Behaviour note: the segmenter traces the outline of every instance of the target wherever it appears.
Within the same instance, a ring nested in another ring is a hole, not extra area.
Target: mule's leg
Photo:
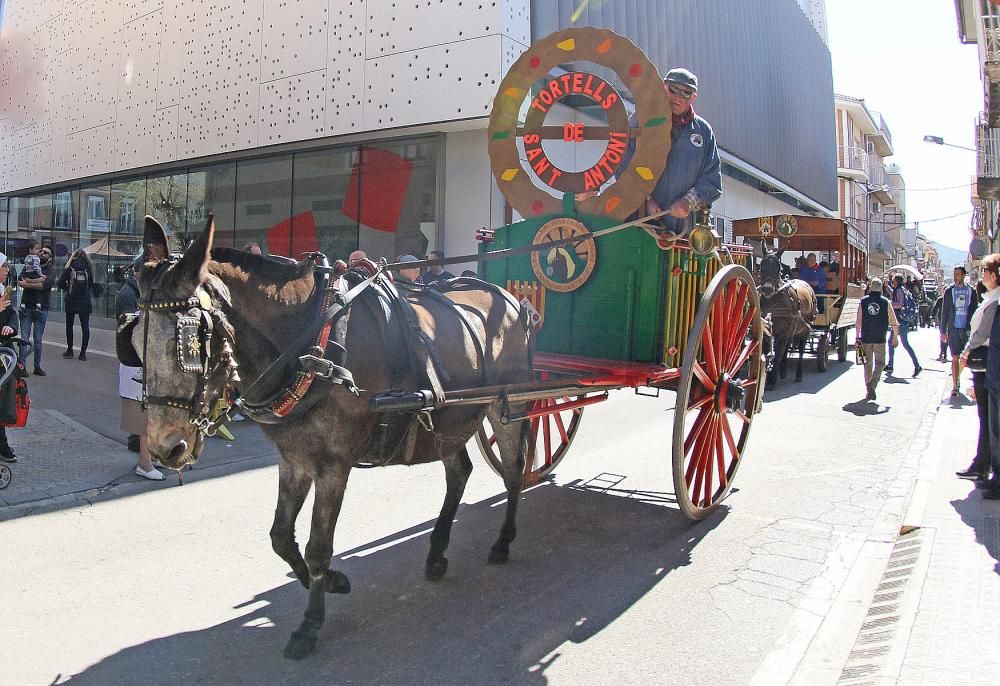
[[[798,340],[797,347],[798,357],[796,369],[795,382],[799,384],[802,380],[803,374],[803,368],[804,354],[806,343],[806,337],[803,337]]]
[[[496,421],[492,423],[496,433],[497,443],[503,466],[503,478],[507,493],[507,505],[505,518],[498,538],[492,547],[487,561],[491,564],[503,564],[508,561],[510,544],[516,536],[516,512],[523,484],[525,461],[528,448],[529,422],[525,421],[504,425],[499,422],[499,416]],[[512,405],[511,410],[518,413],[526,410],[528,405],[516,408]]]
[[[310,477],[282,459],[279,463],[279,494],[272,527],[270,533],[272,547],[276,554],[288,563],[296,576],[305,588],[309,588],[309,571],[295,539],[295,523],[312,482]]]
[[[790,339],[784,339],[781,344],[780,348],[779,365],[779,375],[782,380],[787,376],[787,364],[790,346]]]
[[[443,505],[431,536],[431,546],[426,560],[425,577],[432,581],[440,580],[447,571],[448,561],[443,555],[449,544],[453,521],[473,467],[465,445],[459,451],[451,456],[442,458],[446,473],[447,489]]]
[[[318,632],[325,620],[325,593],[330,592],[347,592],[349,585],[346,576],[329,568],[333,547],[333,540],[336,523],[343,501],[350,466],[337,461],[324,470],[314,481],[315,493],[309,540],[306,546],[305,559],[310,579],[308,605],[299,628],[293,632],[284,651],[284,657],[291,659],[303,659],[314,650]],[[337,591],[345,585],[347,590]]]

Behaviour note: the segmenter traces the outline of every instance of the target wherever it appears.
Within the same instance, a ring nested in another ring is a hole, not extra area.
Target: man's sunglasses
[[[685,99],[689,99],[693,97],[694,93],[695,92],[686,90],[671,84],[668,84],[667,87],[670,93],[676,95]]]

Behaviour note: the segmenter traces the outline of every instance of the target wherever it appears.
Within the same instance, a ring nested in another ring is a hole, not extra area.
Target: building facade
[[[886,158],[893,156],[892,138],[888,125],[880,114],[869,109],[863,99],[837,94],[835,98],[838,156],[837,160],[838,190],[840,215],[851,228],[867,235],[868,243],[869,275],[881,275],[887,268],[904,260],[905,254],[915,249],[915,231],[906,229],[905,212],[905,185],[899,166],[887,164]]]
[[[474,230],[506,223],[512,216],[490,175],[485,132],[494,93],[508,68],[533,40],[564,27],[586,25],[611,28],[635,41],[662,71],[683,64],[703,79],[696,109],[715,126],[724,162],[724,196],[714,207],[723,233],[734,218],[791,212],[835,216],[837,204],[831,63],[815,13],[794,0],[762,0],[753,7],[716,0],[687,3],[652,0],[610,0],[589,5],[567,0],[499,0],[491,2],[392,3],[376,0],[101,0],[81,4],[50,0],[4,0],[0,44],[0,220],[7,253],[19,257],[28,238],[52,244],[60,261],[77,246],[87,248],[108,285],[107,312],[123,266],[138,249],[143,215],[154,215],[167,227],[178,250],[214,213],[219,243],[240,247],[252,240],[271,253],[294,256],[316,248],[338,258],[357,247],[386,258],[438,249],[457,255],[475,252]]]

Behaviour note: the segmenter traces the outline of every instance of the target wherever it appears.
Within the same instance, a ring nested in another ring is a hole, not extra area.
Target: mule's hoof
[[[443,557],[439,560],[434,562],[427,562],[425,569],[425,578],[430,581],[439,581],[444,577],[448,567],[448,559]]]
[[[347,576],[341,572],[329,568],[326,573],[326,592],[333,594],[348,594],[351,590],[351,585]]]
[[[298,632],[294,632],[288,642],[283,652],[284,658],[292,660],[301,660],[309,656],[315,649],[317,640],[316,637],[304,636]]]
[[[492,549],[488,558],[488,563],[494,565],[506,564],[509,560],[509,551],[494,549]]]

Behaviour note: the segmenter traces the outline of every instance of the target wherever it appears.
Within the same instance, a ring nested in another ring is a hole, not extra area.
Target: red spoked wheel
[[[677,389],[673,436],[673,479],[678,504],[685,515],[694,520],[703,519],[715,509],[728,492],[742,459],[755,413],[760,409],[764,379],[764,360],[761,352],[762,330],[758,297],[750,273],[740,265],[729,265],[722,268],[711,281],[702,296],[687,342]]]
[[[529,423],[530,431],[527,454],[525,458],[524,487],[528,487],[536,484],[553,471],[566,454],[578,430],[584,408],[580,407],[563,410],[557,409],[563,404],[572,400],[570,397],[541,399],[532,402],[529,411],[544,410],[552,411],[536,418],[523,420]],[[477,445],[490,467],[498,474],[502,475],[502,462],[496,446],[496,437],[488,419],[484,419],[476,434]]]

